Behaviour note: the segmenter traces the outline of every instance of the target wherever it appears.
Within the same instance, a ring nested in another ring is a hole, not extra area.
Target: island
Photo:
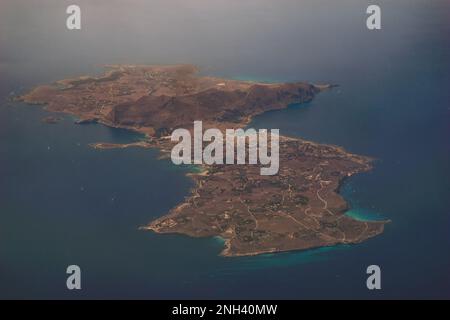
[[[189,174],[195,183],[189,195],[168,213],[141,228],[158,233],[174,233],[197,237],[219,237],[224,239],[225,247],[221,254],[225,256],[242,256],[305,249],[342,244],[356,244],[382,233],[387,221],[360,221],[347,216],[348,205],[338,192],[344,179],[372,168],[373,158],[352,154],[337,146],[320,144],[297,138],[280,135],[280,149],[279,172],[272,176],[260,175],[259,165],[199,165],[200,170]],[[86,76],[58,81],[52,84],[39,86],[18,98],[28,104],[43,104],[48,111],[72,114],[79,118],[78,124],[97,122],[108,126],[133,130],[145,134],[145,138],[141,141],[129,144],[93,143],[92,147],[99,149],[136,147],[160,149],[162,157],[167,157],[174,143],[170,138],[171,132],[178,128],[191,128],[194,121],[201,120],[204,128],[234,129],[245,128],[256,115],[272,110],[284,109],[291,104],[311,101],[321,91],[331,89],[332,85],[320,85],[301,82],[287,83],[268,83],[234,80],[200,75],[196,67],[191,65],[144,66],[140,65],[110,65],[104,75],[97,77]]]

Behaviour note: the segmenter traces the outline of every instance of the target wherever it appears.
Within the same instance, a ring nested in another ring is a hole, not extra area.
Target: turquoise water
[[[375,212],[362,208],[353,208],[346,212],[347,216],[351,217],[356,220],[363,221],[385,221],[386,219],[382,215],[382,214]]]
[[[377,211],[374,205],[368,206],[363,203],[362,204],[358,203],[358,198],[354,195],[356,192],[356,186],[353,185],[351,181],[346,181],[339,191],[342,196],[349,202],[350,209],[345,213],[348,216],[360,221],[385,221],[390,219],[387,214],[385,215],[381,212]]]
[[[372,34],[363,27],[367,1],[282,1],[274,11],[272,2],[261,0],[257,5],[247,2],[231,7],[215,4],[187,8],[181,17],[168,1],[150,5],[136,0],[136,7],[118,4],[111,7],[107,18],[97,5],[84,4],[86,28],[77,34],[58,27],[65,5],[46,0],[50,6],[3,0],[0,15],[1,56],[0,109],[0,298],[440,298],[450,298],[450,233],[450,204],[449,91],[449,1],[380,1],[383,11],[383,30]],[[157,235],[137,228],[170,210],[188,194],[193,183],[184,175],[193,168],[173,166],[168,160],[158,160],[157,150],[135,148],[112,150],[94,150],[87,145],[94,142],[126,143],[143,138],[133,133],[92,124],[75,126],[70,116],[54,126],[40,122],[48,114],[39,107],[6,102],[11,92],[21,92],[39,84],[82,74],[99,72],[99,65],[107,63],[136,63],[159,64],[176,62],[195,63],[208,74],[233,78],[270,79],[338,83],[340,87],[321,94],[310,103],[255,117],[252,126],[256,128],[279,128],[281,133],[345,147],[349,151],[377,158],[374,170],[349,178],[340,190],[351,206],[348,214],[359,219],[391,219],[383,234],[360,244],[250,257],[226,258],[218,256],[224,244],[218,239],[195,239],[178,235]],[[78,264],[82,270],[82,291],[70,292],[65,287],[65,270],[68,264]],[[371,264],[381,265],[383,290],[376,292],[366,290],[366,267]],[[116,20],[125,9],[128,17],[118,25]]]

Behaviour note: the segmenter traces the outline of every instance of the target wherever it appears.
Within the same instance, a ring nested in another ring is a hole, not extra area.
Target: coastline
[[[105,149],[134,147],[155,148],[159,150],[161,154],[161,158],[166,158],[170,148],[170,141],[164,137],[154,137],[155,129],[150,127],[126,125],[122,123],[115,123],[105,118],[93,117],[90,113],[86,114],[66,109],[58,111],[80,118],[75,123],[81,125],[94,122],[108,127],[129,130],[140,134],[144,134],[145,138],[140,141],[126,144],[96,143],[91,143],[90,146],[96,149]],[[198,196],[198,192],[202,186],[202,179],[211,177],[208,166],[202,164],[192,171],[185,174],[193,180],[195,184],[187,198],[176,206],[168,213],[156,219],[146,226],[141,227],[140,229],[151,230],[156,233],[180,233],[176,220],[181,212],[186,209],[189,205],[186,199],[193,199]],[[344,148],[334,145],[320,144],[294,137],[289,137],[280,135],[280,139],[288,143],[292,143],[304,145],[315,150],[329,149],[329,152],[339,154],[343,157],[347,157],[365,169],[363,170],[359,169],[354,172],[348,173],[347,177],[342,178],[338,182],[337,188],[328,191],[339,193],[339,188],[345,178],[354,174],[372,169],[371,165],[366,165],[373,160],[368,157],[356,155],[346,152]],[[248,256],[269,253],[302,250],[321,247],[326,247],[340,242],[336,240],[328,240],[324,243],[303,245],[304,247],[285,248],[277,247],[268,247],[257,250],[241,252],[233,250],[232,241],[235,241],[235,231],[233,231],[232,236],[227,238],[227,232],[223,235],[219,235],[224,241],[224,249],[221,254],[224,256]],[[236,127],[244,127],[250,124],[255,116],[273,110],[285,109],[290,105],[288,104],[264,111],[257,111],[243,118]],[[33,104],[44,105],[44,109],[53,112],[47,103],[38,100],[28,99],[26,94],[18,98],[29,104]],[[334,85],[313,85],[317,93],[334,87]],[[180,232],[194,237],[209,237],[208,233],[205,235],[185,230]],[[383,225],[389,221],[378,221],[373,223],[379,226],[379,230],[375,232],[375,235],[383,232]],[[81,81],[98,81],[99,79],[108,78],[109,72],[105,77],[94,78],[90,77],[82,77]],[[358,243],[374,235],[368,235],[364,237],[362,233],[359,239],[356,238],[349,243]],[[335,213],[337,215],[343,215],[348,208],[348,203],[344,200],[347,206],[345,209]],[[301,104],[313,100],[313,96],[303,98]],[[70,90],[73,79],[68,79],[58,83],[68,83]],[[272,84],[264,84],[264,86],[272,86]],[[319,200],[324,201],[319,195],[318,196]],[[159,225],[164,225],[163,230]],[[347,243],[344,239],[342,243]],[[322,181],[320,184],[322,190]],[[365,222],[367,230],[368,225]]]

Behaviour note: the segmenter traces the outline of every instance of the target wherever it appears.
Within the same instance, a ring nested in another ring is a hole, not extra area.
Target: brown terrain
[[[201,165],[203,172],[189,175],[196,183],[189,197],[168,213],[143,228],[159,233],[178,233],[196,237],[206,237],[219,236],[225,240],[226,246],[222,254],[228,256],[251,255],[262,253],[304,249],[339,244],[359,243],[382,232],[386,221],[359,221],[346,216],[347,204],[337,192],[343,179],[356,173],[371,170],[371,159],[349,153],[336,146],[317,144],[300,139],[280,136],[280,166],[278,174],[273,176],[261,176],[258,165]],[[49,111],[69,113],[79,117],[78,123],[97,122],[110,126],[130,129],[146,134],[146,140],[130,144],[122,145],[106,143],[95,143],[90,146],[100,149],[134,147],[158,147],[166,156],[173,144],[168,137],[175,128],[191,128],[194,120],[202,120],[204,129],[209,127],[233,129],[245,127],[255,115],[271,110],[284,109],[290,104],[310,101],[319,92],[332,86],[301,83],[282,83],[270,84],[223,79],[198,75],[195,67],[190,65],[148,66],[109,66],[109,72],[100,77],[84,77],[62,80],[50,85],[39,86],[19,98],[29,104],[44,104]]]

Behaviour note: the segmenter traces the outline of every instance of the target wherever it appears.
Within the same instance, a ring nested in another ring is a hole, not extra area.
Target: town
[[[171,135],[171,140],[178,143],[172,148],[171,157],[173,163],[177,165],[182,164],[205,164],[209,165],[216,164],[246,164],[246,158],[248,158],[248,164],[258,164],[258,160],[260,165],[269,165],[269,167],[263,167],[259,170],[261,175],[273,175],[278,173],[279,167],[279,129],[270,129],[270,155],[268,148],[268,129],[262,129],[257,130],[250,128],[245,130],[241,129],[226,129],[225,134],[225,146],[224,143],[224,134],[218,129],[214,128],[210,128],[203,132],[203,126],[202,121],[194,121],[193,134],[194,132],[193,145],[190,131],[186,129],[180,128],[174,130]],[[206,146],[203,150],[203,142],[211,142]],[[192,160],[192,149],[194,154]],[[226,154],[224,159],[224,149]]]

